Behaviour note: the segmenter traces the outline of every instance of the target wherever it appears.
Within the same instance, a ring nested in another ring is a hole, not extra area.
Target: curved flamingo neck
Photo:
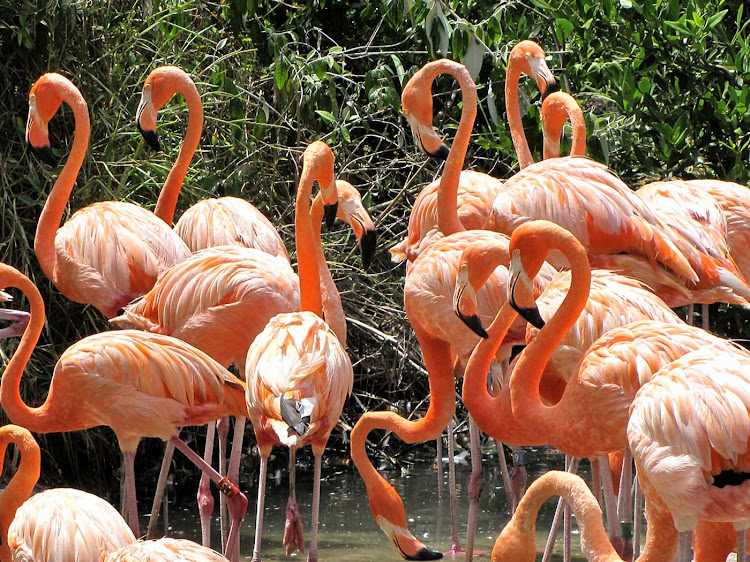
[[[547,97],[542,106],[542,118],[544,139],[543,154],[544,158],[560,157],[560,144],[565,122],[570,119],[572,129],[571,156],[585,156],[587,138],[585,121],[581,108],[573,97],[563,92],[554,92]]]
[[[459,180],[468,148],[477,112],[477,97],[476,86],[465,66],[457,64],[452,61],[445,61],[445,64],[436,65],[432,71],[436,73],[433,79],[439,74],[451,74],[459,83],[462,94],[462,110],[459,125],[445,164],[438,194],[438,227],[445,236],[458,232],[466,230],[458,218],[457,203]]]
[[[186,133],[179,154],[168,175],[160,194],[154,211],[155,215],[172,227],[174,215],[179,195],[191,161],[199,145],[204,119],[201,97],[193,81],[186,73],[179,71],[171,74],[171,78],[174,85],[174,94],[180,93],[185,99],[188,107],[188,123]]]
[[[506,112],[511,136],[516,152],[520,167],[522,169],[534,163],[534,161],[524,132],[522,119],[519,102],[518,89],[521,72],[517,65],[514,58],[511,58],[506,73],[505,93],[506,103]]]
[[[90,135],[90,124],[87,104],[77,88],[70,83],[61,81],[57,83],[57,90],[62,100],[70,106],[73,112],[75,125],[73,142],[70,154],[63,169],[55,183],[48,197],[39,219],[34,242],[34,249],[41,267],[45,274],[53,283],[57,284],[56,272],[57,268],[57,255],[55,247],[55,237],[79,171],[86,153]]]
[[[7,542],[8,530],[18,508],[29,498],[40,475],[40,451],[36,442],[27,429],[13,425],[7,425],[0,428],[0,473],[2,469],[8,444],[13,443],[20,451],[20,460],[18,469],[0,496],[0,546],[0,561],[7,562],[11,561],[11,554]]]
[[[570,288],[559,308],[555,314],[540,331],[537,337],[525,349],[517,361],[510,378],[510,393],[515,412],[517,407],[526,420],[534,420],[535,434],[545,436],[554,430],[558,435],[566,429],[573,429],[569,423],[559,423],[560,418],[568,407],[572,391],[578,379],[569,381],[561,400],[553,406],[545,406],[541,401],[539,388],[544,369],[552,354],[567,332],[573,326],[588,300],[591,274],[587,254],[580,244],[570,233],[563,236],[545,236],[542,243],[547,246],[538,250],[547,253],[554,249],[561,251],[568,260],[571,270]]]
[[[44,302],[35,285],[25,276],[8,266],[4,266],[5,271],[9,271],[12,275],[3,275],[3,284],[20,289],[25,295],[29,301],[31,317],[28,325],[15,352],[11,358],[0,381],[0,403],[11,421],[34,432],[43,433],[54,431],[55,417],[48,412],[49,398],[41,407],[31,408],[24,403],[20,393],[20,384],[24,369],[37,343],[45,322]]]
[[[323,311],[319,272],[319,254],[313,228],[310,213],[310,200],[313,183],[316,178],[313,162],[303,166],[295,203],[295,239],[300,287],[300,311],[310,311],[323,318]]]
[[[372,512],[374,517],[382,515],[395,525],[407,527],[403,504],[395,491],[373,466],[367,456],[365,445],[367,435],[374,429],[382,429],[392,431],[405,442],[412,443],[425,441],[439,437],[455,412],[455,384],[450,347],[447,343],[428,336],[415,327],[422,350],[425,366],[429,374],[430,403],[424,417],[416,421],[410,421],[394,412],[367,412],[360,417],[351,432],[351,456],[362,478],[366,484]]]
[[[337,336],[344,349],[346,348],[347,332],[345,316],[339,292],[333,280],[331,272],[326,260],[322,244],[321,234],[324,215],[324,206],[322,194],[318,193],[313,201],[310,213],[310,217],[314,232],[315,246],[317,257],[322,306],[325,320]]]

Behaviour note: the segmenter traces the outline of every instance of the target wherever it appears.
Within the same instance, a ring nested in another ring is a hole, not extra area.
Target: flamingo
[[[425,246],[424,240],[436,227],[444,235],[467,229],[480,229],[486,222],[492,203],[503,181],[486,174],[462,169],[477,111],[476,87],[465,66],[446,58],[425,64],[409,81],[402,92],[402,111],[412,129],[419,148],[429,156],[447,158],[443,177],[432,182],[421,191],[414,203],[410,217],[407,238],[390,250],[394,261],[413,261]],[[522,168],[533,162],[523,130],[518,99],[518,84],[521,73],[525,73],[535,80],[543,97],[557,85],[546,63],[544,50],[532,41],[522,41],[511,51],[506,76],[506,107],[513,140]],[[463,103],[460,123],[451,150],[444,145],[432,126],[433,112],[431,85],[439,74],[449,74],[458,80],[462,93]]]
[[[681,532],[694,530],[699,520],[731,523],[744,534],[750,525],[750,477],[748,447],[750,442],[749,389],[750,352],[738,346],[707,346],[686,354],[660,369],[637,393],[630,408],[627,435],[642,487],[658,495],[672,514],[676,529]]]
[[[179,155],[167,177],[155,213],[171,227],[179,193],[191,160],[199,144],[203,122],[203,110],[200,95],[194,82],[186,72],[176,66],[162,66],[154,69],[145,80],[137,113],[137,126],[147,143],[155,150],[160,150],[156,127],[157,113],[174,94],[181,93],[185,99],[188,107],[188,126]],[[193,252],[209,247],[224,245],[239,245],[259,249],[270,254],[289,258],[283,241],[271,222],[251,203],[236,197],[222,197],[202,200],[186,210],[174,226],[174,230]]]
[[[587,560],[599,562],[619,562],[623,561],[611,545],[604,528],[601,509],[585,482],[579,477],[568,472],[550,471],[535,480],[527,490],[513,516],[496,540],[491,557],[492,562],[534,562],[536,555],[536,521],[540,507],[551,496],[560,495],[569,503],[575,514],[581,535],[582,551]],[[646,506],[648,531],[645,548],[638,561],[663,561],[672,560],[677,546],[677,534],[670,515],[658,497],[649,497]]]
[[[171,442],[211,477],[229,497],[229,509],[233,520],[226,550],[233,552],[239,526],[247,506],[247,500],[236,487],[224,479],[177,437],[179,426],[205,424],[227,415],[246,416],[243,383],[206,354],[173,337],[132,330],[99,333],[85,338],[70,346],[57,361],[47,398],[41,406],[31,408],[23,402],[20,391],[21,377],[45,322],[44,304],[36,287],[27,277],[8,265],[0,264],[0,284],[20,289],[29,300],[31,315],[29,324],[3,375],[0,385],[0,403],[12,422],[39,433],[76,431],[106,425],[113,429],[125,458],[126,495],[129,502],[127,512],[131,529],[138,536],[137,512],[133,463],[138,443],[142,437],[157,437]]]
[[[48,489],[29,498],[40,475],[41,456],[39,447],[28,429],[14,425],[0,426],[0,472],[4,461],[5,454],[9,444],[15,445],[21,454],[18,469],[0,496],[0,561],[25,560],[32,562],[98,562],[102,552],[114,551],[135,541],[135,536],[120,514],[105,500],[84,491],[66,488]]]
[[[63,102],[72,107],[76,125],[71,153],[47,200],[39,219],[34,244],[34,248],[43,271],[63,295],[76,302],[92,304],[108,318],[114,317],[119,309],[150,289],[159,273],[190,255],[189,249],[165,223],[151,212],[131,203],[110,201],[96,203],[78,210],[63,226],[59,226],[89,142],[90,126],[87,105],[79,90],[70,80],[56,73],[46,73],[36,81],[29,94],[29,112],[26,130],[26,140],[33,149],[47,160],[51,155],[47,124]]]
[[[346,397],[351,393],[353,382],[352,365],[343,345],[322,318],[322,300],[319,279],[319,255],[315,247],[315,236],[309,209],[313,181],[317,180],[325,201],[330,202],[334,186],[332,151],[323,141],[317,141],[306,147],[295,207],[295,228],[299,278],[301,311],[276,315],[255,339],[249,349],[245,366],[247,410],[255,431],[261,460],[253,560],[260,560],[267,462],[273,446],[283,444],[290,448],[290,473],[294,467],[295,449],[311,443],[315,460],[312,517],[312,533],[308,561],[318,561],[317,536],[320,496],[321,460],[326,443],[341,414]],[[301,526],[298,521],[293,474],[290,474],[290,490],[284,541],[288,554],[302,546]]]
[[[9,309],[0,309],[0,319],[5,320],[10,320],[12,324],[4,328],[0,329],[0,339],[4,339],[16,336],[21,336],[26,328],[30,318],[30,314],[24,311]],[[11,302],[13,299],[11,295],[4,291],[0,290],[0,302]]]
[[[174,562],[228,562],[227,558],[215,551],[186,539],[177,539],[165,537],[155,540],[137,541],[114,552],[110,552],[102,558],[101,562],[149,562],[153,561]]]
[[[251,343],[272,317],[279,313],[299,310],[299,281],[286,258],[243,246],[218,246],[200,250],[165,272],[157,281],[153,289],[126,308],[123,314],[111,320],[111,324],[120,328],[135,328],[176,337],[200,349],[226,367],[232,364],[237,366],[244,381],[245,358]],[[316,225],[314,236],[325,316],[342,345],[346,346],[346,323],[341,301],[323,254],[320,237],[324,211],[322,193],[317,193],[310,211],[312,223]],[[364,265],[368,265],[375,248],[376,231],[373,221],[362,204],[360,193],[347,181],[335,180],[338,197],[337,216],[350,225],[359,241]],[[213,507],[208,481],[205,477],[201,483],[199,498],[204,545],[209,546],[210,513]],[[233,483],[237,483],[244,420],[238,420],[234,430],[236,435],[228,477]],[[214,426],[209,426],[206,457],[210,458]],[[149,527],[157,521],[152,517]]]

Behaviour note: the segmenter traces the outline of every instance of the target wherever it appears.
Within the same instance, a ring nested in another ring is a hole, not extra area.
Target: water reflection
[[[321,496],[319,542],[320,559],[326,561],[346,561],[401,560],[371,517],[365,486],[355,470],[329,475],[322,483]],[[431,547],[447,551],[450,545],[451,526],[447,466],[444,465],[442,499],[438,493],[438,470],[435,463],[424,462],[417,465],[405,474],[392,471],[383,474],[395,486],[405,503],[410,530],[421,540]],[[488,561],[495,538],[510,517],[497,457],[486,454],[484,459],[485,481],[474,549],[483,552],[474,559]],[[290,560],[285,555],[282,542],[287,494],[286,474],[278,481],[269,476],[267,491],[262,551],[264,561]],[[196,507],[171,511],[169,515],[170,535],[200,541],[200,528]],[[546,448],[527,448],[526,462],[530,481],[548,470],[563,469],[563,456]],[[459,463],[456,470],[461,545],[465,547],[465,530],[468,513],[468,490],[470,466]],[[298,470],[297,496],[308,542],[309,538],[312,481],[311,474]],[[241,555],[249,560],[253,550],[256,489],[246,491],[250,501],[241,536]],[[543,549],[557,500],[548,500],[540,514],[537,541],[538,548]],[[581,561],[579,540],[574,535],[573,542],[574,560]],[[555,560],[561,560],[562,540],[558,539]],[[580,474],[588,480],[588,463],[584,461]],[[218,519],[214,525],[214,548],[218,544]],[[298,553],[290,559],[305,560],[306,556]]]

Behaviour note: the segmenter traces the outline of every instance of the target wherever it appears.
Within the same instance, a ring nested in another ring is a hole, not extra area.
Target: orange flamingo
[[[203,109],[199,92],[190,76],[178,67],[162,66],[153,70],[144,83],[141,100],[137,112],[137,126],[147,143],[155,150],[160,150],[156,127],[157,113],[174,94],[181,93],[185,99],[188,107],[188,126],[179,155],[167,177],[154,213],[171,227],[179,193],[187,173],[189,165],[199,145],[203,122]],[[191,207],[177,221],[174,230],[193,252],[204,248],[222,245],[241,245],[262,250],[273,255],[284,256],[288,261],[288,254],[282,239],[270,221],[254,206],[245,200],[235,197],[203,199]]]
[[[247,409],[254,428],[261,460],[253,560],[260,560],[267,461],[273,446],[283,444],[290,448],[290,473],[293,468],[295,449],[311,443],[315,460],[312,514],[312,532],[308,561],[318,561],[317,538],[322,454],[330,434],[341,414],[346,397],[352,391],[353,375],[351,362],[337,336],[322,319],[322,300],[319,279],[319,255],[315,247],[315,236],[309,210],[312,185],[317,180],[325,201],[336,200],[333,172],[333,154],[325,143],[317,140],[305,149],[295,208],[295,228],[300,290],[301,312],[280,314],[271,319],[262,333],[255,338],[248,352],[245,368],[247,379]],[[288,553],[302,546],[301,525],[297,523],[298,511],[294,490],[294,476],[290,474],[290,491],[284,541]]]
[[[410,217],[407,238],[390,250],[395,261],[412,261],[424,247],[424,239],[436,228],[445,235],[467,229],[479,229],[485,224],[493,201],[502,184],[501,180],[479,172],[462,170],[477,110],[476,86],[464,66],[447,58],[425,64],[409,81],[402,92],[402,112],[410,124],[419,148],[429,156],[447,158],[443,177],[434,181],[422,190],[415,201]],[[523,129],[518,98],[518,85],[521,73],[525,73],[535,80],[543,96],[557,85],[546,63],[544,50],[532,41],[522,41],[511,51],[506,76],[506,108],[513,140],[522,168],[533,162]],[[439,74],[449,74],[458,80],[462,93],[463,102],[461,118],[454,142],[450,150],[444,145],[432,126],[433,112],[431,85]]]
[[[674,190],[670,183],[655,182],[636,190],[636,195],[647,204],[662,233],[689,262],[698,278],[690,280],[638,255],[612,255],[590,256],[596,266],[623,272],[641,279],[673,307],[696,302],[706,303],[723,302],[746,304],[750,298],[750,288],[729,254],[725,221],[721,208],[709,195],[698,190]],[[581,110],[573,97],[563,92],[554,92],[542,104],[542,115],[545,143],[545,157],[558,157],[563,124],[569,117],[573,126],[573,143],[571,155],[584,156],[586,131]]]
[[[92,304],[108,318],[115,316],[118,310],[150,289],[159,273],[190,254],[189,249],[176,234],[151,212],[131,203],[119,202],[99,202],[79,210],[61,227],[60,223],[89,142],[90,128],[87,105],[79,90],[67,78],[55,73],[46,73],[36,81],[29,95],[29,113],[26,131],[27,143],[44,157],[51,155],[47,125],[64,100],[72,108],[75,120],[74,140],[70,155],[47,200],[38,222],[34,248],[44,273],[66,297],[77,302]]]
[[[14,560],[61,562],[69,561],[98,562],[102,552],[112,551],[136,541],[133,533],[118,512],[107,502],[96,496],[80,490],[61,488],[47,490],[29,498],[40,475],[41,454],[38,445],[27,429],[14,425],[7,425],[0,428],[0,472],[9,443],[15,445],[21,454],[18,469],[0,496],[0,561],[7,562]]]
[[[541,506],[550,496],[560,495],[569,503],[575,514],[581,535],[582,551],[587,560],[599,562],[623,562],[610,543],[604,527],[602,513],[598,503],[585,483],[580,477],[566,472],[550,471],[533,482],[522,499],[513,516],[496,540],[491,557],[492,562],[533,562],[536,557],[536,519]],[[650,497],[646,507],[648,530],[645,548],[638,560],[643,562],[672,560],[677,547],[677,534],[669,513],[657,497]]]
[[[104,556],[101,562],[149,562],[157,560],[168,562],[228,562],[227,558],[212,549],[199,545],[189,540],[164,537],[157,540],[137,541],[114,552],[111,552]]]
[[[750,525],[750,455],[747,448],[750,443],[750,421],[748,417],[750,380],[750,352],[738,346],[706,346],[681,357],[659,370],[637,393],[631,405],[627,434],[642,487],[651,490],[660,497],[671,513],[677,530],[681,532],[694,530],[699,520],[734,523],[735,528],[744,532]]]
[[[0,385],[0,403],[11,420],[35,432],[42,433],[75,431],[106,425],[114,430],[125,459],[126,496],[129,502],[126,512],[135,535],[138,529],[133,461],[139,440],[143,437],[156,437],[170,441],[211,477],[228,497],[232,524],[227,549],[234,548],[239,525],[248,502],[237,488],[224,479],[177,437],[179,426],[204,424],[228,415],[245,416],[244,384],[206,354],[173,337],[132,330],[99,333],[85,338],[66,349],[57,362],[47,398],[41,406],[31,408],[23,402],[20,391],[21,377],[45,322],[44,304],[36,287],[28,278],[10,266],[0,263],[0,284],[20,289],[29,300],[31,312],[30,322],[2,377]]]

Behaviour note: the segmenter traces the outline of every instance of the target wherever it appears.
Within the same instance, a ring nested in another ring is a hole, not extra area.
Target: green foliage
[[[0,156],[2,223],[0,259],[21,269],[37,283],[47,304],[48,323],[24,379],[24,394],[33,405],[43,400],[57,355],[75,340],[108,327],[97,311],[65,300],[41,274],[31,246],[40,210],[59,171],[41,164],[23,147],[28,90],[41,73],[54,70],[72,78],[88,101],[93,129],[90,148],[70,202],[70,212],[98,200],[128,200],[151,208],[180,145],[187,115],[183,100],[175,98],[159,115],[159,131],[166,152],[153,155],[134,128],[134,117],[142,82],[157,64],[178,64],[196,80],[206,112],[202,143],[189,171],[177,212],[208,196],[237,195],[257,205],[280,229],[291,250],[293,199],[303,149],[311,140],[325,139],[335,151],[339,173],[360,188],[380,228],[381,249],[403,239],[410,206],[420,187],[440,171],[433,161],[425,168],[400,111],[400,91],[410,76],[427,61],[443,55],[465,63],[477,82],[481,105],[466,166],[505,178],[516,166],[503,106],[507,55],[518,40],[532,38],[546,48],[563,87],[575,95],[584,108],[590,137],[589,152],[634,184],[647,177],[712,177],[747,182],[750,153],[747,80],[750,76],[750,45],[747,14],[742,3],[728,0],[577,0],[573,1],[317,0],[302,3],[243,0],[151,0],[96,2],[61,0],[0,0],[0,126],[5,135]],[[357,374],[356,393],[345,411],[344,424],[352,425],[362,411],[392,404],[408,415],[420,406],[412,398],[428,394],[419,349],[403,312],[403,266],[394,266],[383,249],[369,275],[361,271],[349,231],[340,229],[326,235],[327,253],[350,321],[350,349]],[[45,475],[75,483],[93,477],[76,467],[116,464],[117,453],[110,430],[83,433],[87,448],[82,453],[71,445],[80,435],[42,437],[43,446],[62,461]],[[461,99],[455,82],[443,77],[435,84],[435,125],[449,139],[458,122]],[[523,83],[520,90],[526,102],[525,127],[535,158],[542,156],[535,84]],[[72,114],[66,108],[52,120],[50,134],[55,152],[65,160],[72,135]],[[345,441],[334,438],[334,446],[346,451]],[[14,349],[15,342],[3,342],[3,350]]]

